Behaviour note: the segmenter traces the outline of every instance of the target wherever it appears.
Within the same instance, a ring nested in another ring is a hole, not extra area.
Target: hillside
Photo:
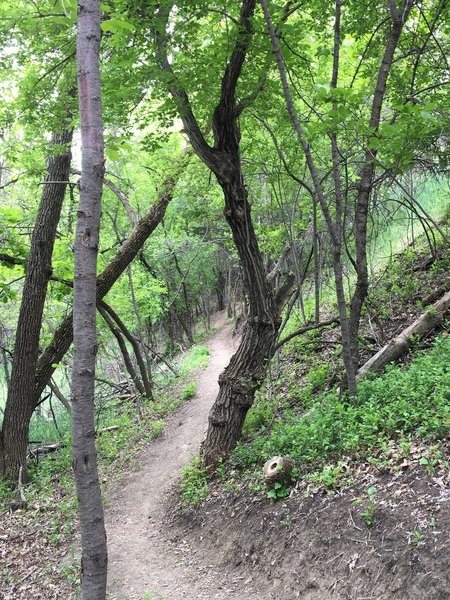
[[[102,479],[106,492],[110,561],[109,599],[113,600],[262,598],[269,600],[356,598],[438,599],[447,597],[449,586],[448,533],[450,529],[450,395],[450,342],[448,320],[424,339],[417,339],[403,360],[360,384],[358,401],[350,401],[340,389],[339,330],[334,324],[296,337],[282,347],[246,421],[243,440],[211,479],[195,461],[179,473],[197,451],[207,425],[207,413],[216,393],[216,378],[239,343],[222,311],[212,323],[218,329],[199,351],[185,357],[184,377],[158,405],[145,408],[144,419],[137,419],[132,405],[113,421],[103,420],[102,424],[113,428],[99,437]],[[75,598],[78,536],[67,446],[37,465],[35,482],[25,487],[29,507],[10,512],[11,493],[3,489],[1,552],[5,566],[2,596],[7,600]],[[374,280],[362,329],[366,358],[413,321],[450,285],[449,252],[442,244],[432,259],[419,244],[394,258]],[[263,482],[262,465],[276,454],[291,455],[296,462],[295,481],[268,490]],[[286,326],[286,336],[300,325],[295,318]],[[334,308],[331,300],[323,315],[332,317]],[[176,411],[167,420],[167,409]],[[208,368],[203,358],[210,355]]]
[[[231,589],[238,581],[242,596],[257,591],[262,598],[289,599],[373,598],[430,599],[446,598],[450,589],[448,543],[450,523],[450,343],[448,322],[414,345],[414,349],[397,365],[361,384],[358,403],[350,402],[333,389],[339,379],[336,351],[337,331],[331,328],[294,339],[283,351],[275,380],[267,383],[246,423],[246,437],[210,486],[209,494],[195,506],[176,505],[166,523],[166,534],[188,565],[207,559],[217,568],[227,570]],[[394,259],[374,282],[363,327],[367,357],[412,322],[430,301],[449,288],[449,252],[442,246],[435,258],[410,248]],[[270,493],[263,487],[262,466],[269,457],[282,454],[294,457],[298,469],[297,482],[291,487],[281,485]]]

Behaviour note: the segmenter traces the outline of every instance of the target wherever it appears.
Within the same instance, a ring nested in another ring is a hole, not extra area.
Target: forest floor
[[[113,481],[108,475],[105,497],[109,554],[108,600],[118,600],[340,600],[448,600],[450,596],[450,443],[445,441],[436,460],[432,448],[417,440],[412,442],[407,459],[395,441],[376,464],[351,459],[344,465],[347,484],[340,487],[307,484],[300,480],[287,498],[274,502],[267,498],[263,484],[257,489],[219,478],[209,483],[209,495],[199,506],[180,506],[179,485],[182,470],[197,453],[207,427],[208,413],[218,391],[217,379],[237,347],[238,340],[232,336],[232,326],[220,312],[211,323],[217,331],[204,343],[211,353],[208,366],[190,374],[197,382],[197,395],[178,409],[167,419],[162,437],[135,446],[136,459],[116,468]],[[75,600],[78,560],[78,540],[63,532],[64,514],[58,515],[66,499],[58,487],[44,504],[31,506],[28,510],[0,513],[0,600]],[[376,495],[368,497],[367,490],[376,488]],[[73,527],[67,517],[67,529]]]

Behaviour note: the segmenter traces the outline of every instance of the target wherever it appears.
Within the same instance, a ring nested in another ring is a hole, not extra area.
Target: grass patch
[[[210,352],[208,348],[204,346],[194,346],[184,357],[181,362],[180,367],[180,372],[182,376],[184,376],[191,371],[198,368],[205,368],[208,364],[209,360]]]
[[[180,494],[182,502],[185,506],[195,506],[200,504],[207,497],[209,490],[206,473],[201,467],[199,457],[194,457],[189,465],[182,470],[182,479],[180,485]]]
[[[182,389],[180,393],[180,397],[182,401],[186,401],[191,399],[195,397],[197,387],[196,382],[192,381],[193,382],[190,382]]]
[[[265,415],[264,403],[257,411],[255,417],[250,417],[246,432],[255,437],[251,442],[240,444],[233,453],[232,459],[247,468],[265,462],[271,455],[291,455],[301,468],[301,472],[319,471],[326,477],[335,479],[338,473],[323,473],[324,466],[331,461],[336,461],[345,456],[370,457],[374,450],[381,448],[390,439],[400,440],[416,436],[427,441],[442,439],[450,435],[450,337],[439,337],[430,351],[418,353],[408,368],[392,366],[381,376],[360,383],[358,400],[351,402],[336,391],[317,398],[311,409],[299,417],[289,409],[277,417],[269,434],[264,437],[260,435],[261,421],[258,415]]]

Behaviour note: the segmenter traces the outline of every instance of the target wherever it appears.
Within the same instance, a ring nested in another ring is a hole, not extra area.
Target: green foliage
[[[375,517],[377,497],[377,491],[376,487],[372,486],[366,490],[366,494],[364,498],[360,498],[354,501],[354,505],[359,505],[363,507],[363,509],[360,514],[362,518],[368,527],[372,527],[375,523]]]
[[[254,435],[259,432],[261,433],[265,431],[273,420],[275,416],[276,405],[274,400],[269,400],[263,392],[258,392],[255,402],[250,411],[248,411],[244,424],[243,431],[244,437],[251,435]]]
[[[191,381],[193,382],[190,382],[181,390],[180,395],[181,400],[186,401],[192,399],[196,394],[196,390],[197,386],[195,381]]]
[[[306,471],[317,471],[321,474],[326,463],[346,455],[370,456],[376,448],[380,448],[387,439],[395,438],[406,439],[414,434],[424,439],[442,439],[450,433],[450,338],[441,336],[430,351],[418,354],[408,369],[392,365],[385,374],[359,384],[359,394],[357,402],[352,402],[335,392],[326,394],[304,415],[294,419],[290,413],[288,419],[277,419],[268,437],[258,436],[249,443],[239,444],[232,458],[247,466],[267,460],[267,456],[278,455],[289,455]],[[332,479],[334,474],[325,472]]]
[[[199,457],[194,457],[191,462],[191,464],[182,470],[182,479],[180,483],[180,494],[183,504],[187,506],[195,506],[202,503],[208,494],[209,490],[206,472],[202,469]]]
[[[210,352],[208,348],[204,346],[194,346],[186,355],[183,359],[180,366],[180,371],[182,375],[185,375],[191,371],[198,368],[205,368],[208,364],[209,360]]]
[[[286,486],[286,485],[280,482],[275,482],[272,488],[267,491],[267,498],[276,501],[287,497],[290,493],[290,486]]]

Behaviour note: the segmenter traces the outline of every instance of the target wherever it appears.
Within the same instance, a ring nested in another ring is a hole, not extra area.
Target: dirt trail
[[[251,590],[242,590],[242,582],[229,580],[209,566],[200,564],[189,557],[188,566],[182,556],[190,551],[185,547],[175,554],[174,548],[162,539],[160,529],[168,504],[168,495],[174,482],[178,479],[181,469],[197,451],[206,430],[209,411],[218,391],[218,376],[235,350],[236,341],[231,338],[231,325],[226,325],[226,313],[218,313],[213,324],[219,330],[206,343],[211,353],[208,367],[198,375],[196,397],[173,414],[167,423],[164,435],[146,448],[139,456],[140,469],[124,476],[109,493],[111,507],[106,513],[109,557],[108,598],[112,600],[151,600],[185,600],[244,598],[251,598]]]

